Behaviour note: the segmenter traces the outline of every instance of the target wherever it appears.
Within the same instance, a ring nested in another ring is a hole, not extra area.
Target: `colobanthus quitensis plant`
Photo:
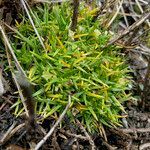
[[[57,119],[62,112],[68,102],[68,95],[71,94],[71,106],[67,113],[67,115],[72,122],[76,117],[81,121],[90,132],[97,131],[103,123],[104,125],[113,126],[119,125],[120,112],[124,111],[122,103],[130,98],[130,94],[126,94],[131,84],[131,80],[129,74],[129,69],[125,63],[126,59],[120,52],[120,50],[114,46],[110,46],[106,48],[103,48],[107,43],[110,37],[107,31],[100,28],[100,20],[93,22],[91,21],[94,14],[95,10],[91,10],[83,4],[80,4],[77,28],[76,32],[70,31],[70,23],[72,15],[71,7],[68,4],[64,3],[60,5],[55,5],[50,8],[47,4],[42,7],[36,7],[33,11],[36,17],[34,20],[36,27],[44,42],[46,48],[43,49],[28,19],[24,18],[20,24],[17,24],[18,34],[15,34],[14,39],[13,46],[18,59],[26,72],[31,83],[35,85],[35,92],[33,95],[36,101],[36,113],[46,118],[50,116]],[[19,115],[24,110],[19,108],[21,107],[21,102],[19,101],[12,107],[15,107],[15,113]]]

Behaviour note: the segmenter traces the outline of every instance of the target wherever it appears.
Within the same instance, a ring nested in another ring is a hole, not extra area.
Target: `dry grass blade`
[[[125,14],[124,8],[121,6],[121,10],[125,21],[127,27],[129,27],[129,24],[127,18]]]
[[[133,41],[135,41],[139,39],[141,37],[149,33],[150,29],[149,27],[148,29],[144,31],[133,39]],[[145,49],[148,49],[148,48],[145,47]],[[150,50],[148,50],[148,51],[149,51]]]
[[[55,3],[64,2],[71,1],[69,0],[34,0],[34,3],[49,3],[47,4]]]
[[[31,17],[27,7],[26,6],[25,2],[23,1],[25,0],[21,0],[21,2],[27,14],[31,24],[32,24],[34,30],[42,46],[44,50],[46,49],[41,37],[40,36],[34,24],[34,22]],[[26,3],[27,3],[27,2],[26,1]]]
[[[25,1],[27,7],[33,18],[35,21],[37,19],[29,4]],[[36,23],[39,25],[39,23],[37,21]]]
[[[71,0],[33,0],[33,3],[46,3],[50,4],[55,3],[60,3],[69,1]]]
[[[138,0],[142,3],[148,5],[148,1],[140,0]]]
[[[3,76],[2,78],[2,68],[0,66],[0,96],[2,96],[4,92],[4,86],[2,80]]]
[[[139,47],[142,52],[143,53],[149,56],[150,56],[150,48],[147,47],[147,46],[140,44]]]
[[[55,129],[62,120],[70,106],[71,102],[71,97],[69,94],[68,103],[62,114],[61,114],[59,118],[51,129],[41,141],[36,145],[35,150],[38,150],[46,141],[51,135],[54,131]]]
[[[96,15],[93,17],[92,22],[95,22],[104,9],[107,7],[108,1],[109,0],[106,0],[102,7],[98,10],[100,11],[97,11]]]

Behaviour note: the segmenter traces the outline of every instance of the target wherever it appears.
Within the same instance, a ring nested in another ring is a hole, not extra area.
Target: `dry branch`
[[[87,132],[86,130],[78,120],[76,118],[77,125],[79,126],[81,130],[85,135],[88,139],[91,146],[91,150],[96,150],[96,146],[95,146],[94,142],[90,136]]]

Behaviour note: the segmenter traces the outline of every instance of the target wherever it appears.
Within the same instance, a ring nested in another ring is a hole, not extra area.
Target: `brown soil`
[[[69,121],[66,116],[63,119],[63,127],[57,127],[52,135],[44,144],[41,149],[44,150],[80,150],[89,150],[93,149],[112,150],[116,149],[119,150],[150,150],[150,113],[142,110],[139,104],[135,104],[132,102],[127,102],[125,105],[128,114],[127,118],[122,119],[123,127],[117,128],[111,128],[105,127],[105,136],[98,135],[90,135],[91,139],[87,137],[86,133],[82,130],[80,125],[78,123],[72,124]],[[36,125],[33,129],[27,127],[25,121],[26,120],[23,116],[17,118],[13,114],[11,107],[14,102],[17,98],[13,93],[12,89],[15,87],[9,83],[11,88],[5,93],[0,99],[0,145],[1,143],[0,149],[3,150],[7,149],[12,150],[27,150],[35,146],[44,136],[50,129],[54,125],[55,121],[51,118],[45,119],[43,123]],[[0,2],[1,13],[1,19],[4,19],[5,22],[10,25],[13,25],[15,20],[19,20],[18,13],[20,11],[18,5],[18,1],[4,0]],[[138,59],[137,52],[135,56],[130,51],[130,58],[132,61],[131,67],[135,70],[134,75],[133,75],[137,83],[137,87],[142,84],[146,73],[146,68],[137,68],[136,66],[140,67],[142,63],[138,61],[134,62],[136,56]],[[4,73],[4,78],[10,80],[8,74]],[[138,87],[134,91],[135,95],[142,95],[138,93]],[[1,59],[5,60],[3,52],[0,56]],[[93,146],[91,138],[94,142],[95,147]],[[8,131],[10,133],[7,135]]]

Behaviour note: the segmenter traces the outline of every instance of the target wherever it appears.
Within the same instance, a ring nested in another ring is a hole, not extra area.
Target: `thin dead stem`
[[[49,3],[47,4],[57,3],[62,2],[60,3],[69,1],[71,0],[34,0],[34,3]]]
[[[150,128],[129,128],[127,129],[120,129],[122,132],[127,133],[136,133],[134,132],[143,133],[148,133],[149,132],[150,134]]]
[[[27,7],[24,1],[26,0],[21,0],[21,2],[27,14],[31,24],[32,24],[34,30],[42,46],[44,50],[46,49],[41,37],[38,32],[34,24],[34,23],[33,19],[32,19]],[[27,2],[26,1],[26,3],[27,3]]]
[[[3,144],[7,141],[8,137],[14,128],[17,123],[18,122],[13,122],[13,123],[7,131],[0,140],[0,144]]]
[[[139,150],[145,150],[146,148],[150,148],[150,143],[143,143],[145,144],[141,144],[139,147]]]
[[[17,57],[16,56],[10,43],[8,39],[6,34],[5,33],[4,29],[3,28],[1,24],[0,26],[0,30],[2,34],[3,38],[3,39],[9,50],[15,62],[15,64],[18,70],[19,71],[26,76],[26,75],[23,69],[18,61]]]

